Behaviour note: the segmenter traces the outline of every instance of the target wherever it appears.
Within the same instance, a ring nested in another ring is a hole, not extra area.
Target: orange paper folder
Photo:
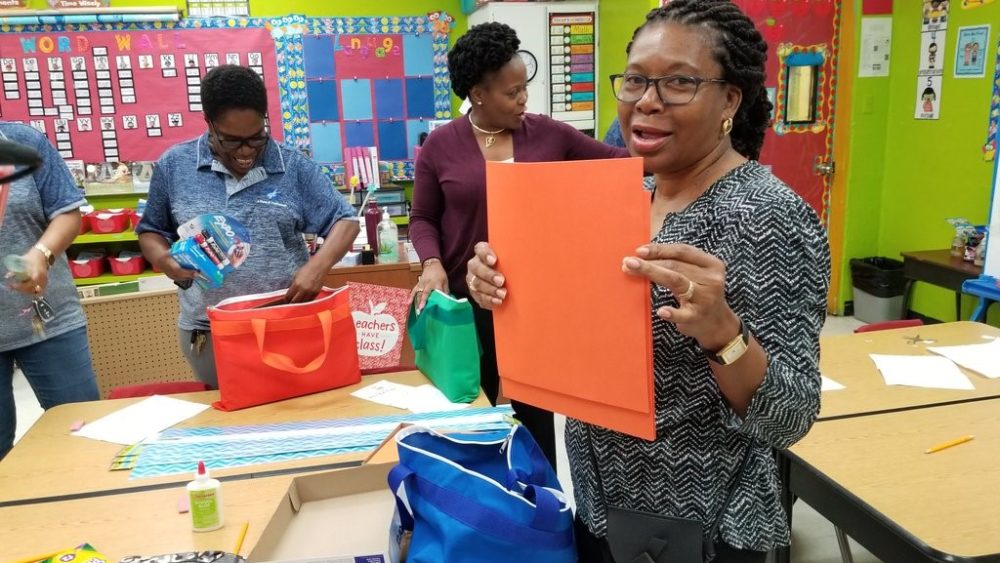
[[[498,268],[506,276],[507,299],[494,313],[497,359],[505,396],[643,439],[655,439],[649,281],[622,273],[621,260],[650,239],[650,194],[642,189],[642,159],[628,159],[540,163],[487,163],[487,200],[489,241],[499,259]]]

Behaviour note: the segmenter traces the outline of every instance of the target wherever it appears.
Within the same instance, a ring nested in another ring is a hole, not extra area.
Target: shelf
[[[130,282],[145,277],[158,276],[163,274],[151,270],[147,270],[139,274],[131,275],[124,275],[118,276],[110,273],[106,273],[98,277],[86,278],[74,278],[74,284],[77,286],[84,286],[111,283]]]
[[[138,241],[138,236],[133,230],[128,230],[120,233],[103,234],[87,233],[80,235],[74,240],[73,244],[102,243],[115,242]]]

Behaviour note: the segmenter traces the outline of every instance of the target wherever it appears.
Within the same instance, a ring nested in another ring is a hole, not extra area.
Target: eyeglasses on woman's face
[[[214,123],[212,123],[212,131],[216,141],[221,149],[228,151],[235,151],[246,145],[253,149],[258,149],[264,147],[268,142],[270,138],[266,128],[256,135],[249,137],[236,137],[220,134]]]
[[[705,83],[727,84],[724,79],[706,78],[684,75],[669,75],[657,77],[648,77],[643,75],[631,73],[611,75],[612,89],[616,98],[625,103],[636,103],[642,98],[651,85],[655,85],[660,101],[665,105],[683,105],[691,103],[694,99],[701,85]]]

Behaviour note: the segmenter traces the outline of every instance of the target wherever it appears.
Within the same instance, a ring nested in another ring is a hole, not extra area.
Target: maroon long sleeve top
[[[467,115],[432,131],[423,145],[416,165],[413,201],[410,217],[409,236],[420,259],[440,258],[447,273],[450,291],[464,297],[467,293],[465,278],[468,260],[474,255],[474,244],[487,240],[486,182],[485,161]],[[545,162],[629,157],[628,150],[610,146],[589,137],[570,126],[543,115],[527,114],[521,128],[512,131],[514,162]]]

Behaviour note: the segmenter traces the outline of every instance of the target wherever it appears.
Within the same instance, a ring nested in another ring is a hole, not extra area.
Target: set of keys
[[[36,286],[36,292],[32,302],[32,306],[34,313],[31,320],[34,333],[40,336],[44,336],[45,332],[45,326],[55,318],[55,314],[51,306],[39,292],[40,288]],[[16,282],[22,282],[28,280],[27,269],[27,262],[20,256],[11,254],[4,257],[4,266],[7,271],[7,277],[12,278]]]

